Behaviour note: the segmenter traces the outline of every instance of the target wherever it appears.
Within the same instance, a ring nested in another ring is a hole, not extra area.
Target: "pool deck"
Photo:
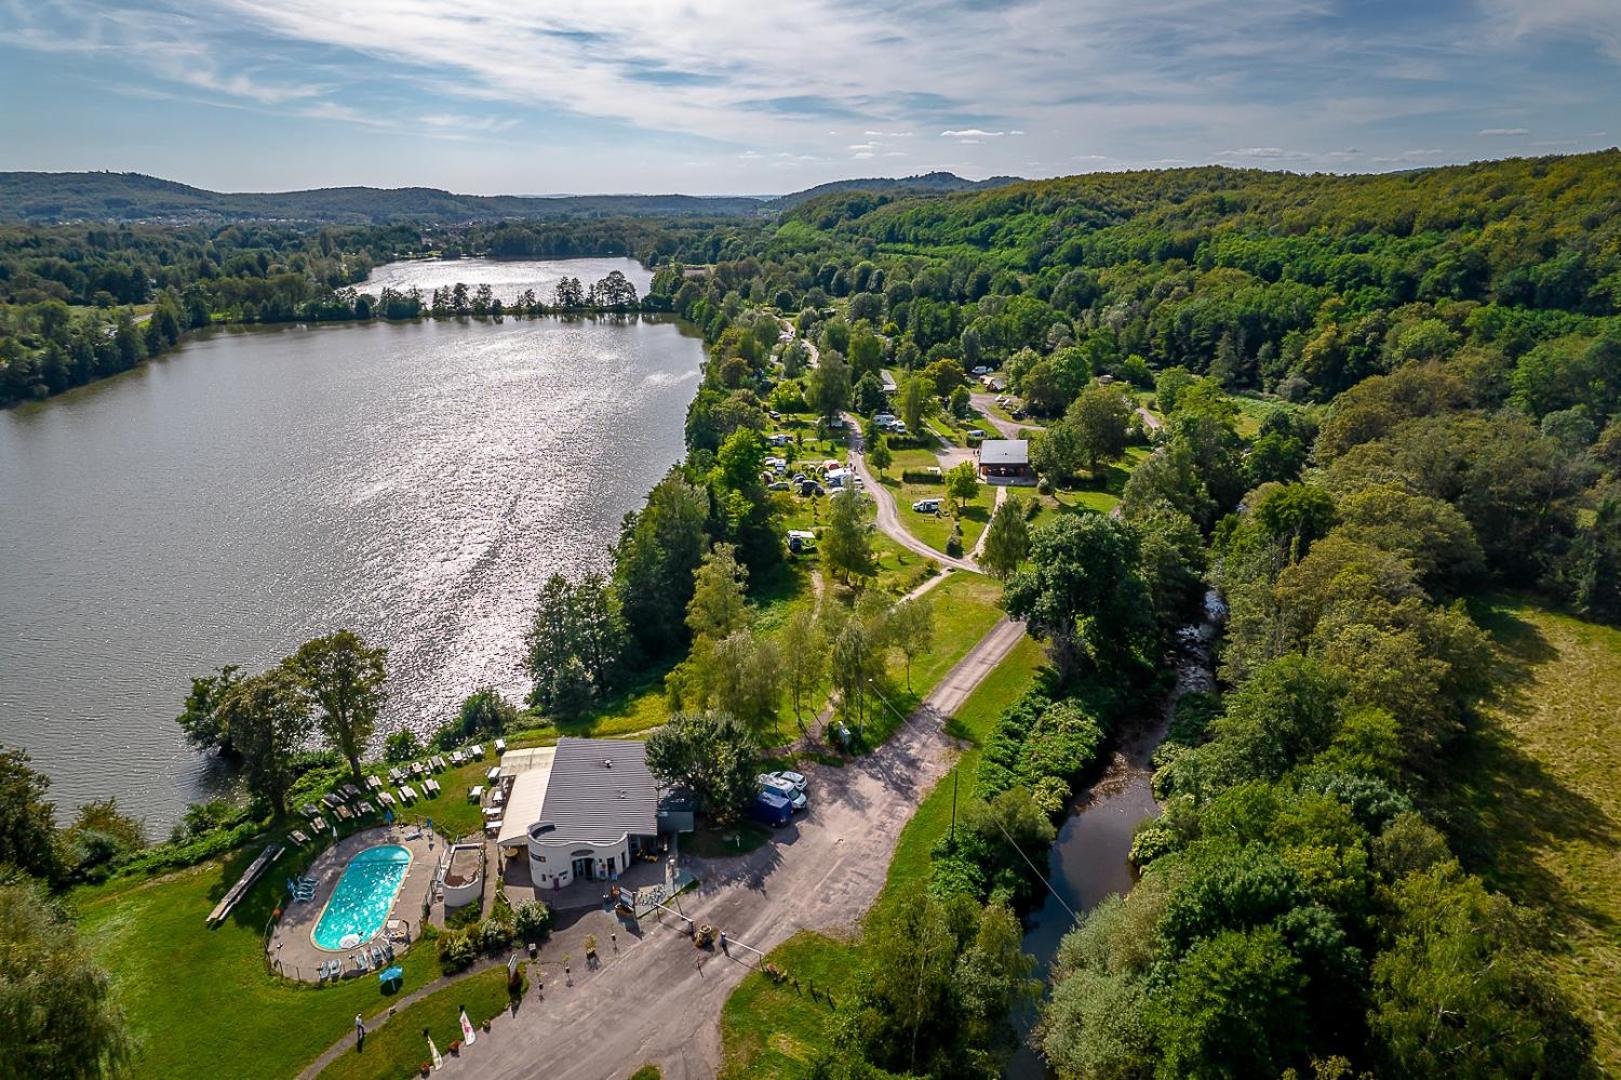
[[[318,948],[311,937],[327,903],[351,858],[362,850],[381,844],[397,844],[410,850],[413,860],[399,891],[390,918],[404,920],[412,942],[420,935],[424,902],[432,888],[436,868],[447,847],[443,838],[414,826],[397,825],[363,830],[342,839],[318,855],[305,874],[317,880],[313,898],[306,902],[286,901],[282,917],[266,944],[273,968],[289,978],[317,983],[319,967],[325,961],[336,959],[345,962],[344,978],[375,977],[374,972],[357,968],[353,958],[361,953],[361,948],[336,952]],[[382,943],[385,934],[381,933],[363,948]],[[396,955],[403,951],[404,943],[394,942]],[[273,869],[287,877],[287,868],[280,866]]]

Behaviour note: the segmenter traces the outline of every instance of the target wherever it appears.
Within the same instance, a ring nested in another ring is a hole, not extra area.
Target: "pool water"
[[[313,933],[314,944],[321,949],[339,951],[345,948],[343,940],[353,933],[362,942],[367,942],[383,928],[412,860],[409,850],[399,845],[382,845],[366,849],[354,856],[344,871]]]

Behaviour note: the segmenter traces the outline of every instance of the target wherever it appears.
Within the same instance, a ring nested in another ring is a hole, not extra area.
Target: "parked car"
[[[800,495],[806,497],[813,497],[825,494],[822,486],[814,481],[807,480],[801,483],[799,491]]]
[[[938,513],[942,500],[937,498],[929,498],[916,501],[911,505],[914,512],[931,514]]]
[[[791,821],[793,811],[792,804],[786,799],[773,793],[763,791],[758,793],[749,807],[749,816],[771,827],[779,827]]]
[[[775,795],[788,801],[794,810],[804,810],[808,804],[805,794],[800,790],[770,774],[762,774],[756,778],[761,792]]]
[[[791,486],[788,481],[782,480],[772,482],[768,486],[768,490],[777,491],[789,491]]]
[[[790,785],[801,793],[807,789],[807,780],[805,776],[797,771],[787,770],[781,770],[770,774],[775,778]]]
[[[1026,419],[1026,413],[1021,409],[1014,409],[1009,414],[1012,420],[1018,421]]]
[[[981,429],[976,427],[966,429],[966,435],[971,437],[984,439],[986,433]]]
[[[977,365],[971,369],[971,374],[977,376],[989,374],[992,369],[985,365]]]

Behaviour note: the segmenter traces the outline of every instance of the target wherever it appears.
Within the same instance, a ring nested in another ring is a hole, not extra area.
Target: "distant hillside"
[[[762,201],[751,197],[706,197],[683,195],[618,195],[539,197],[461,195],[430,188],[341,187],[277,193],[220,193],[136,173],[70,173],[0,172],[0,221],[49,223],[67,221],[177,221],[277,220],[334,223],[379,223],[392,221],[457,222],[614,216],[735,215],[759,212]]]
[[[622,216],[734,216],[786,209],[820,195],[855,190],[933,194],[979,189],[1014,182],[1010,177],[973,182],[943,171],[901,179],[879,178],[836,181],[772,199],[743,196],[639,195],[501,196],[462,195],[431,188],[338,187],[275,193],[221,193],[137,173],[89,172],[70,173],[0,172],[0,222],[52,223],[74,221],[112,221],[207,222],[262,220],[357,224],[394,222],[453,223]]]
[[[782,196],[767,203],[772,209],[787,209],[821,196],[852,191],[869,191],[879,193],[935,194],[986,189],[1021,182],[1020,178],[1001,176],[979,181],[968,180],[949,172],[938,171],[902,178],[869,178],[834,181]]]

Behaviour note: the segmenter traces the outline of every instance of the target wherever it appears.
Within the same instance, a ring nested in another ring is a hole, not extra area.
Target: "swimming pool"
[[[363,850],[353,857],[343,873],[312,935],[314,944],[319,948],[336,952],[354,946],[354,940],[344,943],[352,934],[362,943],[371,940],[384,925],[412,861],[409,850],[399,845],[380,845]]]

